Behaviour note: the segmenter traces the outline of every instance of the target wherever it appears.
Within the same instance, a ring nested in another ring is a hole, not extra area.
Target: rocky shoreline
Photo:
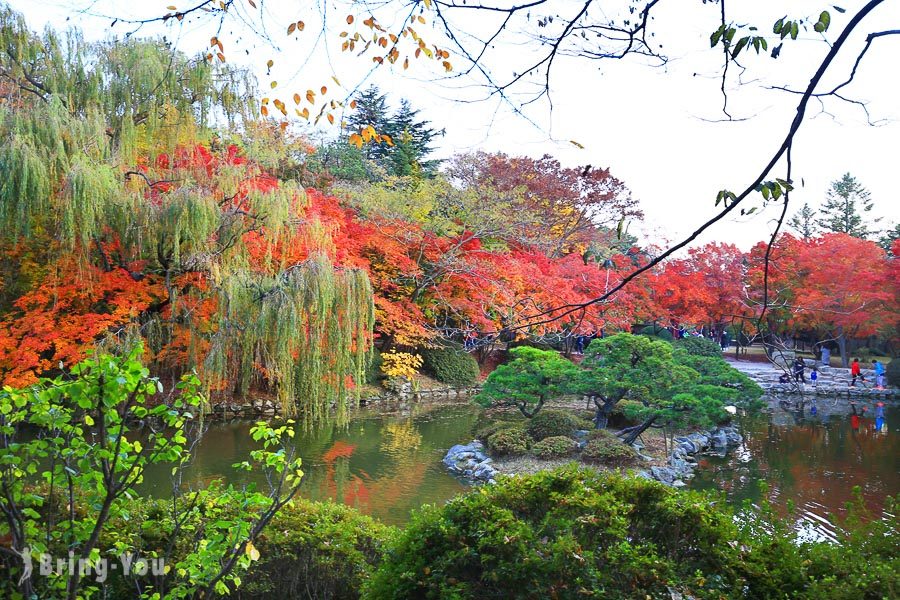
[[[656,480],[673,487],[686,487],[684,480],[693,478],[694,472],[698,465],[695,457],[702,453],[712,453],[723,456],[730,449],[743,443],[743,438],[734,426],[724,426],[708,432],[698,432],[674,438],[675,446],[667,461],[667,466],[662,467],[656,466],[652,467],[648,470],[639,471],[638,475]]]

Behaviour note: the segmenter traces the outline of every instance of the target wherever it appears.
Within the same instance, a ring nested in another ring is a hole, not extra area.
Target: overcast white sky
[[[607,166],[634,191],[648,217],[643,224],[632,224],[632,231],[659,244],[678,240],[712,215],[716,192],[724,187],[738,192],[752,180],[781,143],[799,98],[764,88],[767,83],[803,89],[829,47],[812,31],[786,47],[777,62],[765,56],[748,60],[747,84],[731,91],[730,114],[745,121],[720,123],[722,97],[715,74],[722,56],[709,48],[709,33],[716,29],[719,7],[696,0],[662,1],[653,28],[671,61],[663,68],[647,67],[637,60],[598,62],[572,58],[559,62],[550,81],[554,104],[552,113],[544,102],[529,106],[526,120],[498,101],[460,103],[478,93],[471,80],[435,81],[436,71],[416,64],[406,72],[398,69],[368,73],[370,63],[342,55],[336,37],[327,45],[317,38],[317,9],[296,0],[267,0],[263,6],[274,41],[269,43],[231,23],[218,33],[209,21],[145,28],[139,34],[165,34],[189,54],[204,50],[210,36],[219,33],[231,62],[245,62],[257,71],[263,90],[274,79],[283,98],[326,84],[335,73],[346,88],[375,82],[393,98],[408,97],[437,128],[446,128],[439,155],[478,149],[536,156],[549,153],[568,165]],[[900,81],[895,57],[900,56],[900,35],[879,39],[864,60],[847,95],[869,102],[871,118],[885,123],[871,128],[860,108],[828,99],[824,115],[815,101],[794,148],[794,180],[806,182],[791,195],[792,213],[805,202],[818,207],[830,182],[849,171],[871,191],[882,228],[900,220],[898,177],[900,169]],[[124,34],[126,30],[97,15],[140,16],[165,13],[169,4],[184,8],[194,5],[183,0],[146,0],[139,2],[116,0],[11,0],[11,7],[24,13],[32,27],[77,25],[93,38]],[[701,241],[722,240],[747,248],[768,234],[779,205],[746,218],[736,217],[716,226]],[[900,28],[900,0],[890,0],[872,14],[846,48],[844,60],[837,62],[828,82],[843,81],[868,32]],[[781,5],[790,5],[791,17],[809,16],[830,5],[813,1],[772,2],[762,0],[737,7],[745,13],[731,15],[735,20],[758,23],[762,32],[769,32]],[[494,73],[513,70],[527,51],[523,46],[507,45],[493,59]],[[860,2],[843,2],[844,16],[832,10],[832,40]],[[280,24],[301,18],[308,23],[304,34],[287,39]],[[490,24],[480,21],[463,27],[472,34]],[[341,23],[346,12],[339,9],[330,16]],[[270,58],[276,63],[268,77],[265,62]],[[386,25],[393,16],[382,12],[379,19]],[[568,141],[574,139],[585,146],[581,150]]]

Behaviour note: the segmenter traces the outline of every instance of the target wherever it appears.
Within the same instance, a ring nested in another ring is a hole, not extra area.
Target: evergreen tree
[[[804,203],[802,207],[788,222],[788,226],[798,232],[805,241],[814,237],[817,231],[817,226],[815,218],[816,212],[810,208],[808,204]]]
[[[371,86],[355,98],[356,106],[354,112],[346,119],[348,133],[357,133],[370,126],[379,134],[386,134],[392,141],[370,141],[363,148],[364,157],[377,163],[390,174],[398,176],[434,176],[440,161],[426,159],[433,151],[431,144],[435,138],[444,135],[444,130],[439,131],[429,126],[429,122],[417,118],[420,111],[413,109],[408,100],[402,99],[398,110],[391,115],[388,107],[387,96],[379,91],[377,87]]]
[[[860,184],[855,177],[846,172],[840,179],[833,182],[827,193],[825,203],[821,209],[822,217],[816,221],[819,226],[826,231],[844,233],[856,237],[865,239],[871,232],[867,225],[877,222],[881,219],[872,219],[867,223],[864,219],[864,215],[872,210],[873,204],[869,191]]]
[[[878,241],[878,244],[887,252],[889,256],[893,256],[892,248],[894,243],[900,236],[900,223],[897,223],[891,228],[884,231]]]
[[[436,160],[427,160],[427,156],[432,153],[434,149],[431,145],[434,139],[445,134],[445,130],[439,130],[429,127],[430,122],[416,119],[420,111],[413,108],[408,100],[402,99],[398,110],[392,115],[387,133],[392,136],[396,146],[393,163],[395,175],[411,174],[416,169],[412,165],[418,165],[418,171],[427,176],[432,176],[436,171],[440,163]]]
[[[355,98],[356,106],[354,112],[346,118],[348,132],[359,132],[369,126],[373,127],[377,133],[391,135],[391,124],[388,109],[386,95],[381,93],[377,87],[373,85],[362,92]],[[384,162],[388,157],[391,148],[388,143],[373,141],[362,147],[366,159]]]

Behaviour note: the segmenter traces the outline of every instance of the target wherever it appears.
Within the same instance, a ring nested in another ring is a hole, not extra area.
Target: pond
[[[479,409],[470,404],[438,406],[416,405],[402,413],[379,413],[364,408],[344,427],[329,425],[296,436],[305,473],[300,495],[315,500],[333,500],[347,504],[390,524],[402,524],[408,521],[410,511],[426,503],[442,502],[465,490],[465,486],[447,473],[440,460],[453,444],[470,440]],[[254,475],[235,471],[230,465],[246,459],[249,452],[256,447],[250,439],[251,421],[212,423],[195,449],[193,461],[185,475],[185,483],[198,486],[218,478],[230,482],[253,480]],[[170,467],[148,469],[141,492],[157,496],[171,495]],[[264,478],[256,474],[256,482],[265,486]]]
[[[834,528],[828,519],[829,514],[846,515],[845,504],[853,498],[853,487],[859,486],[868,509],[881,511],[885,497],[900,495],[900,472],[897,459],[900,448],[900,407],[887,405],[885,426],[876,431],[872,402],[867,403],[870,410],[858,420],[858,428],[853,428],[848,400],[818,397],[814,413],[808,403],[803,410],[787,410],[771,399],[769,411],[761,414],[738,416],[745,443],[724,458],[702,457],[691,488],[724,490],[729,500],[738,505],[748,500],[756,505],[764,498],[759,481],[768,483],[766,498],[782,515],[787,514],[790,501],[794,504],[794,517],[799,539],[832,539]]]
[[[773,402],[770,412],[737,418],[746,442],[724,458],[703,456],[691,486],[695,489],[721,489],[736,506],[747,500],[757,504],[762,498],[759,481],[768,482],[767,499],[784,515],[789,500],[795,503],[798,531],[813,538],[830,537],[833,530],[826,517],[830,513],[842,513],[844,504],[852,498],[852,487],[859,485],[870,508],[880,509],[886,495],[900,495],[900,478],[896,458],[900,449],[900,407],[887,407],[887,433],[874,431],[874,418],[861,417],[858,431],[851,428],[847,402],[819,399],[815,416],[807,406],[803,413],[786,411]],[[480,410],[471,404],[431,405],[416,405],[396,413],[363,409],[344,427],[329,425],[296,436],[306,474],[300,494],[311,499],[341,501],[390,524],[405,524],[411,511],[423,504],[443,502],[468,488],[446,472],[440,460],[452,445],[470,441]],[[249,422],[213,423],[197,446],[193,463],[186,474],[186,483],[200,486],[216,478],[235,482],[255,479],[264,485],[261,475],[236,472],[230,465],[245,459],[252,448]],[[169,469],[160,467],[147,472],[142,492],[158,496],[169,495],[171,488]]]

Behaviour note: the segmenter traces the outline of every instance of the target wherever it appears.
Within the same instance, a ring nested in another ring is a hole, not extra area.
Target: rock
[[[492,459],[484,454],[483,444],[474,439],[470,444],[462,445],[455,445],[449,449],[442,461],[451,473],[478,482],[493,482],[497,472],[493,465]]]
[[[671,468],[654,466],[650,468],[653,478],[667,485],[672,485],[676,478],[676,473]]]
[[[713,436],[711,441],[712,443],[712,447],[717,450],[722,450],[728,448],[728,439],[726,433],[721,430],[717,430]]]
[[[679,479],[673,481],[672,486],[673,487],[677,488],[681,488],[686,487],[687,484],[683,481]]]

